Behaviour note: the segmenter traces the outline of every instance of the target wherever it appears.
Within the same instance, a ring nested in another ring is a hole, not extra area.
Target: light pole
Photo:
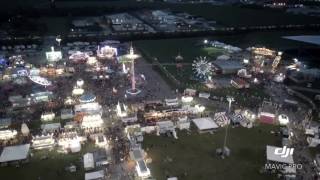
[[[227,97],[228,105],[228,110],[227,115],[229,120],[229,114],[230,116],[232,102],[233,102],[235,101],[233,97]],[[224,151],[226,147],[227,149],[226,145],[227,141],[228,129],[230,122],[228,122],[226,126],[226,131],[224,139],[224,146],[223,144]]]
[[[222,149],[223,150],[219,149],[218,149],[221,154],[221,157],[224,158],[225,156],[229,156],[230,152],[231,151],[227,148],[226,144],[227,146],[227,141],[228,133],[229,123],[231,122],[227,122],[226,127],[225,135],[224,137],[224,141]],[[234,102],[235,101],[233,97],[227,97],[228,105],[228,112],[226,114],[228,118],[229,121],[229,114],[230,116],[232,102]]]

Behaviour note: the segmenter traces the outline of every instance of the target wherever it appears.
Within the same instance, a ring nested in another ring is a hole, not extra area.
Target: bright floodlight
[[[278,120],[281,126],[282,125],[287,125],[289,122],[289,117],[287,115],[283,114],[282,114],[278,116]]]
[[[233,97],[227,97],[227,100],[229,104],[228,109],[230,113],[230,111],[232,102],[234,102],[235,101]]]
[[[78,79],[76,83],[78,87],[82,87],[84,85],[84,81],[82,79]]]
[[[56,42],[57,40],[59,47],[62,40],[60,36],[57,36],[56,38]]]
[[[243,63],[248,64],[249,62],[249,60],[247,59],[243,59]]]
[[[205,45],[206,43],[207,45],[208,41],[206,38],[203,42],[204,42]]]

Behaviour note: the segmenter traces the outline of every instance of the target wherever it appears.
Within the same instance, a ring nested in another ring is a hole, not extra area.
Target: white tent
[[[177,128],[179,128],[181,130],[185,129],[189,129],[190,127],[190,120],[189,122],[186,115],[185,118],[179,118],[179,119],[177,123]]]
[[[81,145],[79,139],[78,138],[76,139],[71,140],[69,146],[70,150],[72,153],[76,153],[81,151]]]
[[[93,169],[94,167],[94,158],[92,153],[86,153],[86,155],[85,153],[83,157],[84,165],[84,169],[88,170],[89,169]]]
[[[28,154],[30,149],[30,144],[23,144],[25,145],[11,146],[5,147],[2,152],[0,158],[0,163],[13,161],[17,161],[27,159]]]
[[[167,178],[167,180],[178,180],[178,178],[176,177],[169,177],[171,178]]]
[[[217,60],[229,60],[231,58],[229,56],[225,55],[221,55],[217,57]]]
[[[278,120],[281,126],[282,125],[287,125],[289,122],[289,117],[287,115],[283,114],[282,114],[278,116]]]
[[[28,136],[30,132],[30,131],[28,127],[25,123],[22,123],[21,128],[21,132],[24,136]]]
[[[200,131],[204,131],[211,130],[215,129],[219,127],[212,119],[213,118],[207,117],[203,118],[197,118],[192,120],[193,122],[197,127]]]
[[[85,180],[90,180],[103,179],[105,175],[104,171],[102,170],[93,172],[87,173],[85,173]]]

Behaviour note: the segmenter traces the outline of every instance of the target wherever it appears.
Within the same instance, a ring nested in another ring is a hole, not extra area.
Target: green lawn
[[[29,163],[23,165],[19,168],[14,167],[10,166],[6,167],[0,167],[1,179],[5,180],[9,179],[16,180],[38,180],[39,176],[43,180],[77,180],[84,179],[84,175],[83,162],[81,159],[83,154],[88,153],[86,152],[91,151],[96,148],[92,144],[83,146],[80,153],[70,154],[61,154],[54,151],[43,150],[39,151],[34,151],[32,152],[34,156],[31,158]],[[77,172],[73,173],[68,172],[64,170],[65,167],[70,166],[71,163],[77,166]],[[49,157],[45,161],[40,159],[45,156]]]
[[[219,131],[214,134],[199,134],[194,132],[190,135],[184,132],[178,132],[179,139],[175,140],[171,138],[152,135],[147,135],[145,136],[143,145],[145,150],[152,159],[152,163],[148,165],[150,167],[152,175],[158,180],[165,180],[167,176],[176,176],[180,179],[189,180],[219,180],[223,179],[228,180],[259,180],[269,180],[274,178],[269,175],[259,173],[260,168],[263,167],[266,160],[265,154],[266,150],[266,145],[279,145],[281,139],[269,133],[272,130],[278,130],[279,127],[262,125],[253,129],[237,128],[230,128],[229,134],[228,145],[227,145],[231,150],[231,156],[223,160],[215,155],[215,150],[222,146],[225,129],[219,129]]]
[[[192,76],[192,63],[197,57],[202,56],[206,56],[215,59],[219,55],[223,54],[225,50],[211,47],[209,48],[205,48],[199,45],[203,40],[200,38],[185,38],[183,39],[171,39],[155,40],[151,40],[135,41],[134,44],[137,47],[151,58],[157,58],[160,63],[163,63],[165,68],[171,73],[179,80],[185,83],[186,82],[190,81],[190,77]],[[183,62],[184,64],[181,70],[177,69],[175,63],[175,57],[180,53],[183,58]],[[173,64],[166,64],[171,63]]]
[[[217,21],[217,23],[228,26],[245,26],[268,25],[293,24],[306,24],[314,22],[320,22],[319,18],[311,18],[307,16],[299,15],[288,14],[283,11],[279,10],[266,9],[258,8],[252,8],[236,6],[217,6],[206,4],[186,4],[184,5],[178,5],[172,6],[172,9],[180,11],[185,11],[192,14],[201,16],[205,18]]]
[[[223,54],[224,50],[219,49],[215,48],[205,48],[199,45],[205,39],[217,40],[232,45],[240,47],[244,49],[251,46],[263,46],[279,50],[284,51],[288,49],[297,49],[302,48],[313,47],[315,46],[299,42],[283,39],[282,36],[296,35],[307,34],[315,34],[318,32],[312,31],[273,31],[271,32],[260,32],[246,33],[237,35],[223,36],[215,36],[199,38],[187,38],[173,39],[151,40],[147,40],[135,41],[134,44],[137,47],[150,57],[158,59],[160,63],[175,63],[175,57],[180,53],[184,58],[183,63],[186,63],[180,71],[176,68],[175,64],[170,65],[166,64],[165,66],[169,72],[173,74],[176,78],[185,83],[187,82],[190,83],[190,77],[193,73],[191,64],[195,58],[201,56],[205,56],[210,57],[213,61],[219,55]]]

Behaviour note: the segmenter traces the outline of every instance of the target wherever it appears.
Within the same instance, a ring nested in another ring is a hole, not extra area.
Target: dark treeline
[[[6,11],[4,10],[0,11],[0,21],[2,22],[6,21],[11,17],[19,15],[21,16],[33,18],[48,17],[56,17],[79,16],[97,16],[114,13],[133,11],[135,11],[143,9],[153,9],[162,8],[159,6],[155,6],[151,4],[145,3],[139,3],[132,5],[133,4],[127,5],[118,6],[116,5],[103,6],[95,7],[78,7],[74,8],[64,7],[60,7],[52,6],[45,8],[22,7],[20,6],[15,9],[9,9]]]
[[[279,26],[271,29],[265,30],[257,29],[260,27],[253,27],[245,29],[239,28],[235,28],[232,30],[224,30],[226,29],[220,30],[208,31],[186,32],[169,32],[171,33],[166,32],[148,33],[139,32],[123,34],[98,35],[87,37],[88,36],[74,37],[66,37],[68,36],[61,37],[65,40],[61,43],[64,43],[78,41],[99,41],[107,39],[112,40],[126,41],[147,40],[167,39],[195,37],[219,36],[235,35],[244,34],[252,32],[269,32],[283,30],[298,31],[305,30],[307,31],[320,30],[320,24],[316,25],[305,25],[301,27],[281,27]],[[9,45],[23,43],[32,42],[37,44],[41,42],[41,38],[33,40],[27,38],[23,39],[19,39],[4,40],[0,40],[0,43],[5,45],[5,44]]]
[[[256,28],[240,29],[242,28],[235,28],[232,30],[222,30],[208,31],[186,32],[176,32],[170,33],[166,32],[148,33],[150,34],[141,33],[137,33],[119,34],[104,36],[99,36],[99,35],[91,37],[65,37],[66,41],[64,42],[79,41],[98,41],[102,39],[118,40],[123,41],[147,40],[150,39],[150,40],[163,39],[178,38],[199,37],[223,35],[236,35],[259,31],[260,32],[269,32],[281,30],[288,30],[292,31],[297,30],[297,31],[306,30],[310,31],[313,30],[320,30],[320,24],[316,26],[308,25],[306,25],[302,27],[278,27],[268,30],[263,30]]]

